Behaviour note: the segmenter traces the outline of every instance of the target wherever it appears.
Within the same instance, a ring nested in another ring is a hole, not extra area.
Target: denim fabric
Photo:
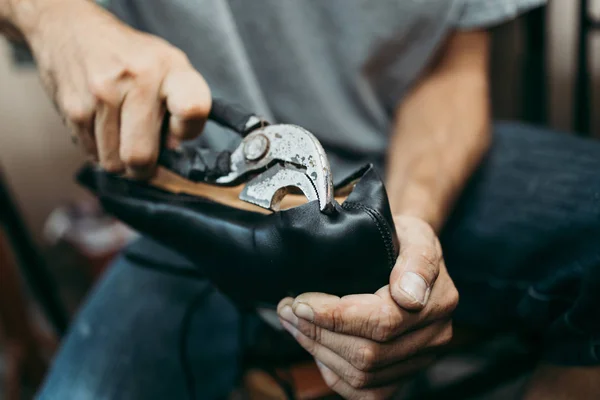
[[[500,124],[495,127],[492,149],[460,198],[441,236],[447,267],[461,295],[455,321],[490,329],[519,331],[540,336],[543,357],[550,362],[569,365],[600,364],[600,319],[597,308],[600,304],[600,142],[515,124]],[[63,399],[145,399],[188,398],[191,391],[197,399],[218,399],[226,395],[236,382],[242,350],[262,336],[260,322],[255,318],[241,317],[232,305],[203,279],[201,270],[180,256],[146,239],[142,239],[127,250],[90,295],[65,340],[39,397],[44,400]],[[239,337],[242,321],[246,327],[244,338]]]
[[[461,298],[455,320],[486,328],[518,330],[541,338],[543,357],[550,362],[568,365],[598,364],[600,360],[600,315],[596,309],[600,304],[600,142],[519,124],[505,123],[496,125],[491,150],[465,190],[441,236],[445,259],[450,273],[459,291]]]
[[[138,399],[189,399],[192,391],[195,399],[222,399],[229,393],[236,380],[240,358],[240,316],[232,305],[203,279],[184,275],[172,275],[152,269],[153,264],[144,265],[124,254],[114,263],[89,297],[72,326],[53,365],[39,398],[45,400],[86,399],[101,400]],[[176,254],[149,241],[143,239],[132,246],[139,249],[145,248],[146,254],[161,264],[167,259],[174,268],[187,268],[186,261]]]

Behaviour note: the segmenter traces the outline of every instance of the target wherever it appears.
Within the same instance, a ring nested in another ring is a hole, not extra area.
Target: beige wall
[[[39,241],[43,224],[50,211],[58,205],[74,198],[80,198],[86,195],[73,181],[73,174],[83,160],[78,150],[71,144],[70,139],[53,107],[43,91],[36,72],[34,68],[18,69],[13,65],[9,47],[4,40],[0,38],[0,164],[25,217],[26,221]]]

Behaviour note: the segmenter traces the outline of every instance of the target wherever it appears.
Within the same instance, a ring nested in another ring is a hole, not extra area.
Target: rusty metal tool
[[[193,181],[201,181],[216,185],[229,186],[245,182],[245,186],[238,198],[242,200],[273,211],[278,211],[282,199],[289,193],[301,191],[309,201],[318,201],[321,212],[328,213],[334,209],[333,187],[331,170],[325,151],[316,137],[304,128],[289,124],[270,124],[259,116],[241,111],[236,107],[215,99],[210,113],[209,119],[237,132],[244,138],[234,151],[215,153],[209,149],[195,147],[176,150],[163,150],[159,161],[162,165]]]

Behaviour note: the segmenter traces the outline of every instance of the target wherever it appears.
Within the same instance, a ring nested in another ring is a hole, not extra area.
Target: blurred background
[[[73,175],[85,159],[73,144],[59,117],[44,92],[34,66],[26,55],[0,38],[0,171],[2,178],[0,209],[3,224],[0,233],[0,361],[0,399],[29,398],[43,374],[59,341],[60,333],[88,290],[111,258],[135,233],[103,214],[91,197],[74,182]],[[515,21],[495,29],[493,39],[492,74],[494,118],[533,122],[567,132],[600,137],[600,113],[594,111],[600,108],[600,0],[554,0],[546,7],[532,12]]]

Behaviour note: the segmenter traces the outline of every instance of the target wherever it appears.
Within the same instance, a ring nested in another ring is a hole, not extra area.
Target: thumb
[[[390,276],[390,289],[392,297],[397,304],[404,309],[417,311],[423,309],[427,302],[432,288],[439,274],[440,266],[443,261],[441,247],[434,231],[426,222],[414,217],[403,216],[394,218],[400,244],[400,254]]]

